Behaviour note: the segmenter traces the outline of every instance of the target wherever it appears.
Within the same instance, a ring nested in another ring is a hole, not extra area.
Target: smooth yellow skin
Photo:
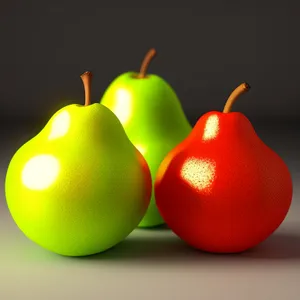
[[[151,186],[151,179],[150,172],[142,156],[131,143],[118,119],[110,110],[99,104],[93,104],[88,106],[70,105],[63,108],[54,115],[39,134],[30,140],[17,151],[10,162],[6,175],[5,190],[8,207],[14,220],[23,233],[30,239],[44,248],[59,254],[69,256],[84,256],[102,252],[112,247],[124,239],[139,223],[146,212],[150,200]]]
[[[119,76],[109,85],[100,102],[114,112],[121,122],[130,140],[141,152],[149,165],[153,182],[155,179],[156,173],[160,164],[168,152],[188,136],[192,129],[184,113],[179,100],[174,91],[169,84],[160,77],[156,75],[148,74],[146,78],[140,79],[136,78],[137,73],[129,72]],[[151,227],[165,224],[156,206],[154,192],[152,192],[152,196],[148,210],[138,227]]]

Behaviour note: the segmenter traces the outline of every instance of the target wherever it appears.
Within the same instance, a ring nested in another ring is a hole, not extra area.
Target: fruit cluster
[[[241,84],[231,93],[222,112],[214,111],[204,114],[192,129],[174,91],[169,84],[157,75],[147,74],[147,68],[156,51],[152,48],[146,55],[139,73],[131,72],[120,75],[111,83],[99,103],[91,103],[91,72],[86,72],[81,76],[85,92],[85,105],[70,104],[56,112],[39,134],[20,147],[11,160],[6,174],[5,189],[7,204],[12,217],[19,228],[28,238],[48,250],[66,256],[84,256],[102,252],[114,246],[123,240],[137,227],[154,227],[165,223],[180,238],[193,247],[205,251],[219,253],[234,253],[244,251],[262,242],[276,230],[284,220],[291,205],[293,190],[291,175],[284,161],[258,137],[250,122],[243,114],[231,111],[232,106],[239,96],[251,88],[247,83]]]

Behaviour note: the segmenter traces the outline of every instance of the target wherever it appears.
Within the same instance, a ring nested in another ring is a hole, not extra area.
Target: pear
[[[155,49],[151,49],[146,55],[143,62],[139,73],[133,72],[128,72],[120,75],[109,85],[102,98],[100,103],[112,110],[120,120],[130,140],[142,154],[146,160],[149,166],[153,181],[158,168],[167,153],[185,138],[190,132],[192,128],[185,115],[179,100],[175,92],[169,84],[162,78],[153,74],[147,74],[147,69],[152,59],[156,54]],[[139,226],[140,227],[152,227],[164,224],[164,221],[159,212],[155,203],[154,192],[152,196],[147,212]]]
[[[288,168],[283,159],[262,141],[256,133],[249,119],[240,112],[231,112],[232,106],[239,96],[249,90],[250,86],[246,83],[242,83],[232,92],[225,105],[223,112],[211,111],[201,116],[189,136],[167,154],[160,166],[155,181],[155,195],[158,208],[170,229],[191,246],[204,251],[218,253],[233,253],[242,252],[254,247],[269,237],[280,225],[284,220],[290,208],[293,192],[292,178]]]
[[[12,217],[19,228],[29,239],[44,248],[55,253],[67,256],[85,256],[102,252],[116,245],[128,236],[139,223],[146,212],[150,201],[152,185],[150,172],[146,162],[140,153],[129,140],[119,120],[109,109],[98,103],[91,104],[90,95],[90,89],[92,74],[88,71],[81,76],[85,90],[85,105],[70,104],[56,112],[42,130],[34,137],[17,150],[9,164],[5,181],[5,192],[8,207]]]

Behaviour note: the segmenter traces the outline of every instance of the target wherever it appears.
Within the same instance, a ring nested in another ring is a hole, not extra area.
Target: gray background
[[[172,6],[158,7],[145,2],[132,6],[126,2],[122,4],[99,1],[36,1],[6,1],[1,3],[0,16],[0,133],[1,137],[0,158],[0,299],[175,299],[229,299],[233,300],[272,299],[299,299],[300,257],[300,186],[299,133],[297,120],[300,112],[300,44],[299,40],[300,20],[300,4],[296,1],[200,1],[198,7],[182,8],[174,1]],[[234,105],[234,109],[244,112],[251,120],[260,137],[285,160],[291,171],[294,183],[294,198],[288,217],[278,231],[258,247],[240,255],[211,255],[192,250],[166,229],[136,230],[122,243],[110,251],[89,258],[75,259],[61,257],[45,251],[26,239],[13,222],[6,207],[3,185],[7,166],[16,149],[38,132],[55,111],[69,103],[83,103],[83,90],[79,75],[86,70],[94,71],[92,102],[97,102],[110,82],[119,74],[131,70],[138,70],[144,54],[151,47],[156,47],[158,55],[148,71],[161,75],[174,87],[192,124],[203,113],[210,110],[221,110],[230,92],[243,81],[249,82],[253,90]]]
[[[126,2],[122,4],[99,1],[41,1],[2,1],[0,12],[0,35],[1,39],[0,58],[0,80],[1,118],[36,118],[47,119],[59,108],[69,103],[83,102],[83,90],[79,75],[86,70],[94,71],[93,102],[98,101],[108,85],[118,74],[131,70],[138,70],[144,54],[151,47],[156,47],[158,55],[151,65],[149,71],[161,75],[175,88],[189,117],[197,118],[199,114],[212,109],[222,109],[229,92],[245,79],[253,87],[251,99],[240,101],[235,105],[235,109],[245,111],[250,118],[281,117],[298,117],[300,101],[299,102],[300,87],[299,83],[300,51],[299,33],[300,23],[300,4],[296,1],[256,1],[220,0],[200,1],[197,7],[183,8],[175,2],[170,6],[153,8],[150,2],[144,2],[138,6],[132,6]]]

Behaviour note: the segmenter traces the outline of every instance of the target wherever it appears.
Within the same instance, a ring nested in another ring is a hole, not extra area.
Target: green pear
[[[5,192],[8,207],[12,217],[19,228],[27,237],[42,247],[55,253],[67,256],[84,256],[99,253],[113,247],[127,237],[137,226],[146,212],[151,198],[152,182],[150,172],[146,162],[140,153],[129,140],[118,118],[106,107],[98,103],[90,104],[90,92],[91,72],[86,72],[81,76],[85,89],[86,100],[84,105],[69,105],[59,110],[39,133],[20,148],[13,156],[8,167],[5,183]]]
[[[151,49],[146,55],[141,67],[140,73],[132,72],[124,73],[119,76],[109,85],[102,98],[100,103],[112,110],[120,120],[130,140],[141,151],[149,166],[153,182],[155,179],[156,173],[160,164],[168,152],[188,136],[192,129],[185,115],[179,100],[175,92],[172,88],[165,80],[158,76],[153,74],[146,74],[149,63],[156,53],[155,49]],[[154,197],[154,193],[152,193],[152,197],[146,214],[138,227],[152,227],[164,224],[164,221],[157,208]]]

